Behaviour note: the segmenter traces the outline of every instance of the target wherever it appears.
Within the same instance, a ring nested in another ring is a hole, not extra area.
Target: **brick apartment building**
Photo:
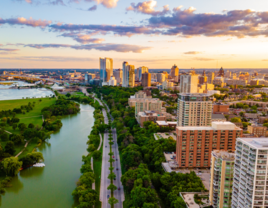
[[[212,126],[177,126],[176,130],[177,134],[176,154],[177,162],[180,168],[206,168],[210,167],[211,155],[211,151],[216,150],[235,151],[236,138],[242,136],[242,129],[239,128],[234,124],[230,122],[212,122]]]
[[[222,113],[228,113],[229,111],[229,105],[223,104],[214,104],[213,107],[213,114]]]

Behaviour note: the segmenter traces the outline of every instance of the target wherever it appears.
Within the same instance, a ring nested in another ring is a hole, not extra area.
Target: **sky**
[[[114,68],[122,68],[122,63],[126,61],[137,68],[145,65],[151,69],[169,69],[175,64],[180,68],[188,69],[193,68],[268,68],[268,0],[226,0],[222,1],[208,0],[151,0],[147,1],[137,0],[1,0],[0,5],[0,68],[83,68],[88,69],[99,68],[99,57],[105,57],[114,58]]]

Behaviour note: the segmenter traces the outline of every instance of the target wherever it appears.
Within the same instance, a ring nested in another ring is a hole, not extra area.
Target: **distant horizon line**
[[[93,68],[0,68],[0,70],[33,70],[99,70],[101,69]],[[268,70],[268,68],[225,68],[223,67],[224,70],[232,70],[236,69],[243,70]],[[200,70],[205,69],[209,70],[220,69],[221,67],[217,68],[184,68],[179,68],[179,70]],[[170,70],[170,68],[149,68],[149,70]],[[122,69],[120,68],[114,68],[113,70]]]

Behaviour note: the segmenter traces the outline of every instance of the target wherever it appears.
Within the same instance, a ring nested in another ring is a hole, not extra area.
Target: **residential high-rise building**
[[[242,136],[242,129],[239,128],[234,124],[230,122],[212,122],[211,126],[177,126],[176,130],[177,134],[176,153],[176,159],[178,164],[180,168],[206,168],[210,167],[211,155],[211,151],[216,150],[235,151],[235,143],[237,138]]]
[[[200,85],[207,83],[208,78],[207,77],[205,73],[205,71],[204,69],[202,76],[199,76],[199,84],[202,84]]]
[[[170,73],[171,78],[174,78],[179,76],[179,69],[174,63],[174,66],[172,66]]]
[[[145,87],[150,87],[151,85],[151,74],[147,72],[146,72],[142,74],[142,86]]]
[[[129,80],[128,87],[134,87],[135,85],[135,69],[134,65],[128,65],[127,68],[129,76]]]
[[[100,78],[103,82],[107,82],[111,79],[110,78],[113,74],[113,59],[109,58],[100,58]]]
[[[123,79],[122,86],[125,87],[134,87],[135,85],[135,69],[134,65],[129,65],[128,62],[123,62]]]
[[[188,74],[186,75],[181,75],[180,78],[180,92],[183,93],[198,93],[198,75],[193,71]]]
[[[211,124],[212,106],[212,102],[209,94],[201,93],[180,93],[178,98],[177,113],[178,118],[177,119],[178,126],[210,126]]]
[[[162,73],[157,73],[157,82],[161,83],[165,81],[165,75]]]
[[[168,82],[170,81],[166,80],[162,83],[162,89],[164,90],[168,90],[172,88],[174,84],[173,82]]]
[[[148,67],[143,66],[138,68],[137,69],[137,73],[138,81],[142,81],[142,74],[146,72],[148,73],[149,71],[148,72]]]
[[[122,84],[123,76],[123,71],[120,69],[118,69],[113,72],[113,73],[116,80],[118,84]]]
[[[236,155],[234,173],[233,187],[232,196],[232,201],[231,208],[263,208],[268,207],[268,188],[267,184],[268,168],[268,163],[267,159],[268,153],[268,138],[237,138],[236,145]]]
[[[210,170],[211,174],[210,185],[209,195],[209,199],[212,204],[213,208],[227,208],[231,207],[232,194],[233,178],[234,167],[235,155],[234,153],[230,153],[226,151],[218,150],[214,150],[211,154],[211,166]]]
[[[122,86],[124,87],[128,87],[129,81],[129,72],[127,66],[128,66],[128,62],[123,62],[123,75]]]

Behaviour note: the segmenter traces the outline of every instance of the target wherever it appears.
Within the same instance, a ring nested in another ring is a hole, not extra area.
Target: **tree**
[[[242,117],[246,116],[244,115],[246,114],[242,111],[238,114]]]
[[[235,117],[231,119],[231,122],[238,123],[239,122],[240,124],[241,120],[239,117]]]
[[[15,123],[13,123],[12,127],[14,131],[17,127],[17,124]]]
[[[91,184],[95,182],[95,176],[93,172],[87,172],[83,174],[80,178],[80,182],[83,186],[83,184],[87,186],[85,187],[90,187],[93,185]]]
[[[68,92],[66,95],[67,98],[68,96],[68,98],[72,95]]]
[[[117,187],[113,184],[112,183],[106,188],[109,190],[113,191],[117,189]]]
[[[5,152],[11,154],[9,155],[14,155],[15,151],[15,147],[13,142],[12,141],[8,141],[6,144],[5,148]]]
[[[7,141],[9,137],[7,133],[3,131],[3,132],[1,135],[0,133],[0,137],[2,141]]]
[[[108,175],[108,179],[113,180],[116,176],[113,172]]]
[[[24,131],[27,127],[26,124],[22,123],[21,122],[18,126],[18,127],[20,131]]]
[[[14,157],[8,157],[10,158],[6,158],[2,161],[3,169],[7,176],[13,176],[17,175],[22,165],[22,162],[19,161],[18,158]]]
[[[116,198],[112,197],[111,196],[108,200],[108,203],[112,206],[110,207],[114,207],[114,204],[118,203],[118,200]]]
[[[102,153],[101,151],[97,150],[96,150],[92,153],[93,155],[94,160],[95,159],[99,159],[101,157]]]
[[[35,127],[34,124],[30,123],[28,126],[28,128],[34,129],[33,128]]]

